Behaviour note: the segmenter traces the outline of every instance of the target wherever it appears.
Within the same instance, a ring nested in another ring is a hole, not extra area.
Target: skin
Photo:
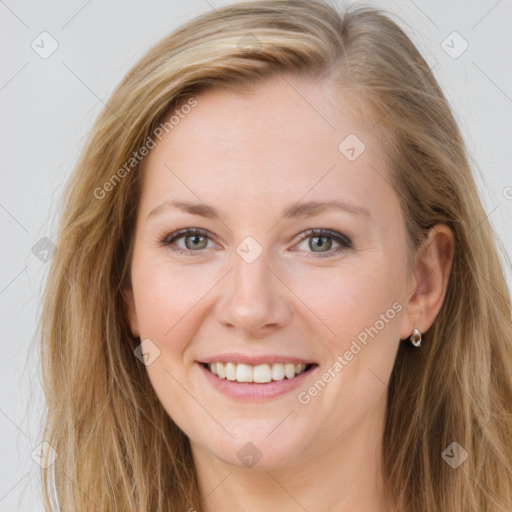
[[[384,512],[392,509],[384,498],[380,462],[387,384],[401,339],[409,338],[414,326],[424,333],[432,324],[445,296],[454,240],[447,226],[435,225],[425,245],[412,255],[412,267],[407,266],[406,234],[398,197],[389,184],[386,158],[376,133],[349,115],[343,96],[329,85],[303,78],[280,76],[241,94],[216,89],[197,96],[198,104],[144,159],[144,182],[137,215],[131,271],[132,285],[125,290],[128,318],[133,335],[154,342],[161,354],[146,368],[153,388],[169,415],[190,439],[203,502],[195,507],[209,512],[215,510],[345,511]],[[224,396],[210,385],[195,362],[207,356],[235,351],[252,354],[287,354],[317,362],[319,366],[299,389],[262,401],[245,401]],[[353,340],[395,304],[401,308],[308,404],[299,403],[297,393],[306,390],[349,349]],[[329,209],[311,217],[283,218],[282,210],[296,202],[330,199],[344,200],[368,210],[369,216]],[[170,198],[205,203],[218,209],[218,217],[207,218],[169,208],[147,217],[153,209]],[[354,246],[335,253],[340,244],[333,238],[321,239],[319,248],[314,247],[315,235],[300,241],[301,234],[312,228],[329,229],[348,236]],[[210,238],[175,239],[174,248],[189,249],[190,255],[180,254],[161,242],[165,237],[181,229],[198,227],[210,232]],[[350,134],[356,134],[367,148],[355,161],[349,161],[337,147]],[[264,250],[250,265],[235,250],[246,236],[252,236]],[[245,467],[236,454],[249,441],[257,447],[262,457],[253,468]]]

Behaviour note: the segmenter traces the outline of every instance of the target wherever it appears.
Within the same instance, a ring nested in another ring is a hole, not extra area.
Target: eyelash
[[[334,240],[341,245],[334,249],[329,250],[324,253],[314,253],[320,256],[308,256],[308,258],[321,258],[336,255],[345,250],[350,249],[353,247],[350,239],[346,236],[337,232],[325,229],[312,229],[305,232],[297,243],[298,244],[307,239],[313,237],[320,237],[329,238]],[[166,236],[161,240],[161,244],[168,247],[172,250],[179,253],[180,255],[193,256],[197,253],[202,252],[202,250],[197,250],[197,251],[172,247],[172,243],[181,238],[195,235],[208,238],[213,241],[206,230],[198,228],[188,228],[176,232]]]

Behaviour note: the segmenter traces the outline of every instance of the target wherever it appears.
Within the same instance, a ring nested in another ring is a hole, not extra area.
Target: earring
[[[414,328],[412,334],[409,338],[410,342],[416,347],[420,347],[421,342],[422,338],[422,334],[418,329]]]

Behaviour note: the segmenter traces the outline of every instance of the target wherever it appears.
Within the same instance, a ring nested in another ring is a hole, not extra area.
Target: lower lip
[[[295,389],[305,382],[318,368],[318,365],[305,372],[291,379],[285,378],[279,381],[273,381],[261,384],[257,383],[241,383],[220,378],[204,367],[201,363],[197,363],[200,369],[213,387],[222,393],[232,398],[247,400],[263,400],[275,397],[291,391]]]

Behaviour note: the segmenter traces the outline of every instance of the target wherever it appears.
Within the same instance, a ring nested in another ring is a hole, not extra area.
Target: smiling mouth
[[[290,380],[318,366],[316,363],[306,364],[283,363],[263,364],[253,366],[241,363],[238,364],[230,362],[224,363],[218,362],[216,363],[201,363],[201,365],[219,378],[242,383],[252,383],[261,384],[279,381],[286,379]]]

